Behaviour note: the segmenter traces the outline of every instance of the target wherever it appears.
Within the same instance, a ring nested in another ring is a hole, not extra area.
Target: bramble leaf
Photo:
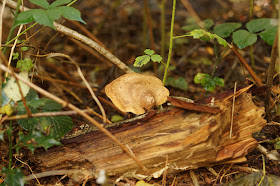
[[[138,56],[135,60],[134,64],[132,65],[135,67],[141,67],[149,62],[151,58],[149,55],[141,55],[143,56]]]
[[[51,4],[49,8],[52,8],[57,7],[62,5],[67,4],[71,2],[71,0],[57,0],[55,1]]]
[[[2,184],[4,185],[7,184],[5,185],[11,186],[24,186],[24,175],[21,171],[20,168],[12,169],[7,168],[3,167],[1,172],[5,174],[6,176],[5,180],[4,181],[5,184]]]
[[[159,64],[162,60],[162,57],[161,56],[157,54],[153,54],[151,57],[151,60],[154,62],[158,62]]]
[[[50,5],[49,4],[46,0],[29,0],[30,2],[45,9],[48,9]]]
[[[61,15],[65,18],[70,20],[82,22],[82,23],[86,24],[86,22],[81,18],[81,14],[80,11],[72,7],[65,6],[54,8],[57,9],[60,13],[61,11]]]
[[[232,38],[233,36],[233,42],[241,49],[242,49],[253,44],[257,41],[257,35],[249,32],[245,30],[239,30],[235,32],[234,31]]]
[[[144,52],[145,54],[150,55],[150,56],[154,54],[154,50],[149,49],[145,49]]]
[[[16,68],[20,68],[20,71],[25,71],[29,72],[29,69],[30,71],[33,67],[33,63],[31,59],[30,58],[26,58],[23,60],[18,60]]]
[[[27,135],[23,135],[21,132],[19,135],[19,140],[17,144],[16,149],[17,153],[18,153],[20,148],[24,146],[27,146],[34,154],[35,149],[41,147],[42,147],[46,150],[51,147],[55,145],[61,145],[61,143],[52,136],[46,136],[41,133],[41,132],[33,130]]]
[[[213,32],[214,30],[214,33],[223,38],[225,38],[229,36],[230,36],[231,33],[242,26],[242,24],[240,23],[235,23],[231,22],[233,23],[225,23],[219,24],[215,26]]]

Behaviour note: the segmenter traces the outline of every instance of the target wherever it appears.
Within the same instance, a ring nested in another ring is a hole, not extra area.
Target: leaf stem
[[[18,0],[17,3],[16,11],[14,17],[11,29],[10,30],[6,41],[8,42],[10,39],[12,35],[13,31],[15,27],[14,25],[15,25],[19,12],[20,4],[21,4],[21,0]],[[3,52],[5,55],[7,48],[7,47],[4,47]]]
[[[173,4],[172,17],[171,23],[170,34],[170,39],[169,48],[168,59],[166,65],[165,71],[164,74],[163,83],[164,85],[167,77],[167,73],[171,58],[172,51],[173,41],[173,34],[174,24],[175,16],[176,4],[176,0],[173,0]]]
[[[17,36],[12,39],[13,40],[8,41],[5,45],[8,45],[9,44],[20,37],[21,35],[25,34],[25,33],[39,23],[35,23],[29,27],[22,32]],[[2,46],[1,50],[3,48]]]
[[[70,6],[76,2],[78,0],[73,0],[72,2],[67,5],[68,6]]]

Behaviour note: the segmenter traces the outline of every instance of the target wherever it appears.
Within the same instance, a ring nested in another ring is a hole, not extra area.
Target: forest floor
[[[161,12],[159,0],[148,0],[150,19],[147,19],[143,1],[125,0],[104,1],[96,0],[94,1],[77,1],[73,6],[81,11],[82,17],[86,24],[61,19],[59,22],[68,27],[93,39],[102,45],[118,58],[132,68],[139,72],[156,76],[162,79],[163,75],[163,66],[147,65],[141,68],[133,68],[135,58],[144,54],[145,48],[153,49],[157,54],[161,54],[166,63],[169,44],[169,33],[172,9],[172,1],[166,1],[165,20],[165,42],[162,52],[161,35]],[[216,57],[215,52],[219,55],[225,51],[223,46],[214,46],[212,42],[206,42],[188,37],[174,40],[173,51],[170,64],[172,68],[167,75],[175,79],[182,78],[184,82],[177,85],[171,83],[167,86],[172,96],[186,97],[194,100],[198,100],[213,94],[219,93],[234,88],[235,83],[240,87],[246,86],[251,79],[250,75],[239,62],[233,52],[227,52],[215,66]],[[103,105],[109,120],[115,115],[121,115],[121,117],[130,117],[120,114],[111,104],[106,104],[109,100],[104,93],[104,86],[124,73],[116,67],[107,59],[86,45],[45,26],[30,41],[31,49],[23,55],[34,56],[38,50],[41,55],[52,53],[60,53],[68,55],[79,64],[84,75],[92,87],[96,88],[96,95],[106,100]],[[95,110],[99,110],[97,105],[92,99],[87,89],[77,86],[81,82],[75,66],[70,64],[49,58],[37,58],[35,71],[38,76],[34,76],[33,82],[46,90],[81,109],[91,108]],[[250,1],[246,0],[237,1],[231,0],[223,1],[219,0],[211,1],[200,0],[192,2],[192,7],[201,20],[209,19],[213,20],[214,25],[226,22],[240,22],[243,28],[250,19],[265,18],[274,18],[277,13],[275,6],[271,1],[255,1],[253,8],[253,14],[250,18]],[[228,183],[245,175],[249,175],[257,170],[261,171],[265,168],[267,174],[280,176],[280,168],[278,163],[270,160],[256,149],[247,155],[247,161],[243,163],[213,166],[211,169],[203,167],[193,171],[197,177],[199,185],[216,185]],[[274,83],[275,92],[272,97],[274,103],[271,109],[271,121],[258,133],[253,134],[260,144],[270,151],[280,152],[280,147],[276,148],[275,144],[280,137],[279,96],[279,79],[275,78]],[[252,54],[254,59],[253,70],[265,85],[271,53],[272,46],[259,39],[252,47],[247,47],[239,51],[250,66],[252,66]],[[165,185],[194,185],[193,181],[188,170],[174,174],[167,174],[165,178],[152,179],[147,183]],[[217,86],[214,91],[208,92],[198,84],[194,84],[194,78],[197,73],[212,73],[214,68],[214,75],[224,79],[224,87]],[[183,5],[181,0],[177,2],[174,30],[174,35],[182,35],[187,32],[181,28],[194,22],[191,16]],[[39,179],[42,185],[66,184],[68,180],[57,176]],[[8,163],[8,143],[6,139],[0,147],[0,155],[3,160],[0,165],[6,167]],[[265,91],[253,97],[254,103],[260,107],[264,107]],[[3,34],[4,42],[10,27],[12,17],[6,16],[4,20]],[[73,115],[72,119],[75,124],[75,129],[87,123],[86,119]],[[28,162],[28,150],[24,149],[19,156],[24,162]],[[137,180],[127,179],[120,182],[119,185],[133,185]],[[38,24],[31,31],[30,35],[42,28]],[[14,134],[21,129],[14,121]],[[89,180],[85,185],[96,185],[95,180]],[[26,1],[25,6],[32,8],[37,7]],[[39,77],[42,75],[53,78],[43,80]],[[18,162],[14,166],[24,167],[22,163]],[[25,167],[23,173],[30,174],[29,170]],[[93,116],[98,121],[102,122],[101,118]],[[149,33],[149,27],[152,31],[153,39]],[[230,43],[232,39],[229,37],[225,39]],[[67,82],[76,82],[72,86]],[[37,169],[31,165],[31,169]],[[35,180],[32,184],[36,184]]]

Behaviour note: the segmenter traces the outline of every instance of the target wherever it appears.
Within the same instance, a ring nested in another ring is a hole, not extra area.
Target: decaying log
[[[240,162],[246,160],[245,155],[253,149],[257,145],[257,141],[252,137],[252,133],[260,131],[262,127],[267,123],[263,117],[264,109],[256,106],[251,99],[251,95],[245,92],[241,94],[236,98],[234,110],[232,133],[232,138],[229,137],[231,123],[232,103],[232,96],[217,102],[214,105],[220,107],[220,112],[216,114],[192,111],[176,108],[169,109],[137,121],[124,124],[121,126],[111,128],[110,132],[129,148],[149,171],[144,171],[126,154],[115,144],[101,132],[97,131],[91,132],[84,135],[69,139],[63,141],[63,146],[56,147],[44,152],[37,153],[36,155],[40,163],[40,167],[42,171],[63,169],[83,168],[91,172],[94,177],[100,170],[104,169],[109,176],[120,176],[124,175],[128,176],[145,177],[159,177],[163,171],[167,168],[168,173],[229,162]],[[168,157],[168,162],[166,167],[166,158]]]

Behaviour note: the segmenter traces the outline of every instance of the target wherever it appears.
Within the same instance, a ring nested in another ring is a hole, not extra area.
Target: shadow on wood
[[[177,108],[173,108],[155,114],[140,120],[128,123],[118,127],[111,128],[110,132],[118,138],[122,143],[127,145],[135,155],[148,169],[145,173],[136,163],[115,144],[102,133],[98,131],[87,133],[87,134],[63,141],[64,146],[52,148],[46,152],[37,153],[36,155],[40,162],[40,167],[42,171],[50,170],[82,168],[91,172],[91,176],[95,176],[101,170],[106,170],[106,173],[111,176],[122,176],[127,177],[131,176],[139,178],[152,177],[159,177],[167,167],[169,172],[175,172],[207,166],[212,166],[216,164],[246,161],[245,155],[253,149],[259,143],[252,137],[252,133],[260,131],[262,127],[267,123],[263,117],[264,109],[258,107],[252,102],[250,93],[243,92],[239,92],[239,96],[236,98],[234,110],[232,137],[229,137],[231,123],[232,103],[232,95],[226,98],[215,102],[215,106],[220,107],[220,112],[216,114],[196,112]],[[166,159],[168,156],[168,162],[166,168]]]

